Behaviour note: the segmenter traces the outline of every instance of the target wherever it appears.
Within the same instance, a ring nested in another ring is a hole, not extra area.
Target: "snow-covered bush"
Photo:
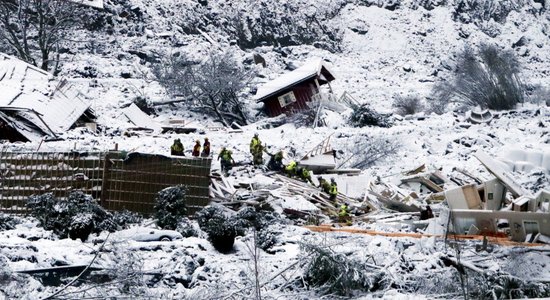
[[[27,202],[27,207],[31,209],[31,215],[39,221],[41,226],[48,230],[51,230],[62,239],[68,237],[85,239],[90,232],[99,232],[103,230],[113,231],[117,228],[111,219],[112,215],[101,207],[91,196],[87,195],[80,191],[76,191],[69,194],[66,200],[56,198],[52,193],[30,196]]]
[[[301,243],[301,250],[306,254],[309,259],[305,268],[305,272],[304,280],[310,285],[318,289],[319,293],[324,294],[334,294],[342,296],[348,296],[352,295],[353,291],[368,291],[375,283],[376,276],[373,276],[374,271],[369,269],[365,264],[355,259],[349,257],[344,253],[340,253],[335,251],[329,246],[323,244],[309,243]]]
[[[243,223],[243,227],[253,227],[258,230],[265,228],[270,225],[276,223],[279,216],[275,213],[270,211],[266,211],[262,210],[258,211],[253,207],[245,207],[237,212],[236,219]]]
[[[156,197],[156,203],[154,207],[155,211],[155,217],[157,220],[157,225],[164,229],[168,229],[173,230],[177,228],[179,220],[187,216],[186,198],[187,192],[187,187],[181,185],[172,187],[166,188],[159,192]]]
[[[403,96],[398,94],[394,96],[394,100],[392,105],[398,114],[403,116],[408,115],[414,114],[418,112],[422,111],[423,107],[421,100],[418,95],[409,95]]]
[[[524,102],[524,88],[520,79],[520,75],[521,67],[514,53],[515,52],[503,50],[494,45],[482,44],[477,52],[468,47],[460,54],[457,60],[457,70],[452,81],[444,81],[434,85],[435,106],[443,106],[450,103],[456,103],[461,105],[473,107],[478,106],[485,108],[497,110],[502,110],[513,109],[519,103]]]
[[[0,285],[5,285],[11,277],[12,275],[12,271],[10,267],[8,259],[3,255],[0,255]]]
[[[73,239],[80,239],[84,242],[88,238],[89,234],[93,231],[94,225],[93,216],[89,213],[79,213],[71,218],[71,224],[69,228],[69,237]]]
[[[130,224],[138,224],[143,220],[143,216],[140,214],[136,212],[132,212],[125,209],[121,211],[119,211],[113,212],[112,220],[114,224],[115,224],[121,229],[128,229]]]
[[[550,106],[550,88],[539,84],[535,85],[527,85],[526,88],[527,95],[530,102],[537,104],[541,104],[542,103],[547,105],[545,106]]]
[[[258,233],[256,237],[256,246],[265,251],[269,253],[273,253],[271,252],[270,252],[273,246],[274,246],[278,243],[279,239],[280,232],[276,230],[271,227],[267,227],[262,229],[258,232]]]
[[[361,105],[352,105],[353,112],[350,116],[349,121],[350,125],[357,127],[372,126],[385,127],[389,127],[392,125],[388,115],[381,114],[372,109],[369,104],[366,103]]]
[[[2,231],[14,229],[17,224],[19,224],[19,220],[10,215],[6,214],[0,213],[0,231]]]
[[[197,232],[190,221],[186,218],[181,218],[179,221],[175,230],[182,234],[183,238],[189,237],[198,236]]]
[[[235,217],[237,222],[244,228],[253,228],[257,231],[256,242],[256,246],[265,251],[267,251],[277,243],[279,232],[273,229],[270,225],[276,223],[279,217],[276,213],[268,211],[258,211],[253,207],[245,207],[239,211]]]
[[[244,235],[245,229],[243,222],[234,217],[230,217],[225,215],[223,208],[216,206],[207,206],[196,214],[199,226],[202,230],[208,234],[208,239],[217,250],[223,253],[229,252],[233,247],[235,237],[239,235]]]

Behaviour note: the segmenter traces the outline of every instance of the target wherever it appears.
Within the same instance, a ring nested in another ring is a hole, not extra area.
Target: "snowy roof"
[[[162,131],[162,126],[153,120],[150,116],[145,113],[133,102],[131,105],[123,109],[123,114],[135,125],[139,127],[147,128],[152,129],[157,132]]]
[[[69,129],[90,106],[85,102],[82,94],[63,79],[54,86],[53,75],[13,57],[0,53],[0,89],[2,93],[0,97],[0,110],[13,112],[19,117],[28,121],[48,134],[52,132],[61,133]]]
[[[281,91],[289,88],[306,80],[322,75],[326,81],[330,81],[334,80],[334,76],[324,61],[320,58],[315,58],[306,62],[302,66],[271,81],[266,83],[258,88],[255,98],[257,102],[261,102],[269,97],[274,95]]]

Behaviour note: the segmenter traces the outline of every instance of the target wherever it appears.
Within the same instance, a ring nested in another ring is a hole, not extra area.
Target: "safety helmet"
[[[205,137],[204,140],[208,140],[208,137]]]
[[[256,131],[254,134],[255,137],[258,137],[258,133]]]
[[[200,139],[199,141],[197,138],[196,143],[200,143]]]

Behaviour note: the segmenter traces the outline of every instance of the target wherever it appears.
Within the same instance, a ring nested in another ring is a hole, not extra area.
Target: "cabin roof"
[[[273,80],[266,83],[258,88],[255,98],[257,102],[261,102],[278,93],[307,80],[320,76],[327,82],[334,80],[335,78],[333,74],[325,61],[320,58],[315,58],[308,61],[298,68],[288,73],[282,75]]]

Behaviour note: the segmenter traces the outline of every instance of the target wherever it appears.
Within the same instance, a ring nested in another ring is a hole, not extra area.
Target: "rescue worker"
[[[250,152],[253,158],[253,162],[256,166],[256,161],[259,161],[258,156],[262,157],[262,153],[263,149],[261,149],[261,142],[257,133],[256,132],[251,140],[249,147],[250,148]],[[258,153],[259,151],[259,155]]]
[[[318,187],[322,189],[324,192],[328,194],[330,190],[330,186],[329,182],[322,177],[323,176],[318,176],[317,178],[319,182],[319,183]]]
[[[340,206],[340,209],[338,213],[338,222],[341,223],[346,223],[347,225],[351,225],[352,223],[351,217],[348,204],[346,203],[345,203]]]
[[[175,139],[173,144],[171,147],[171,155],[180,156],[184,156],[184,148],[180,140],[181,139]]]
[[[194,157],[198,157],[200,156],[201,148],[200,140],[196,140],[196,142],[193,148],[192,155]]]
[[[253,156],[253,164],[256,166],[262,165],[263,163],[263,153],[265,149],[265,148],[263,145],[259,144],[255,146],[255,148]]]
[[[232,167],[235,162],[234,161],[232,157],[232,151],[228,149],[224,146],[218,156],[218,160],[222,159],[221,160],[221,166],[222,172],[227,173]]]
[[[426,220],[434,217],[433,213],[430,206],[428,205],[425,210],[422,210],[420,214],[420,220]]]
[[[286,167],[285,165],[285,173],[288,175],[286,176],[292,177],[296,176],[297,170],[297,164],[295,161],[291,161]]]
[[[209,157],[210,155],[210,143],[208,137],[206,137],[204,138],[203,149],[201,155],[203,157]]]
[[[314,185],[313,181],[312,181],[310,172],[307,168],[303,167],[300,167],[298,171],[298,175],[300,178],[301,179]]]
[[[338,190],[337,185],[334,178],[331,178],[330,188],[329,191],[330,199],[331,201],[335,201],[338,194]]]
[[[270,154],[270,158],[267,165],[268,169],[275,171],[280,171],[282,170],[284,166],[282,162],[283,158],[283,152],[281,151],[276,152],[278,153],[272,154],[268,153],[269,156]]]

